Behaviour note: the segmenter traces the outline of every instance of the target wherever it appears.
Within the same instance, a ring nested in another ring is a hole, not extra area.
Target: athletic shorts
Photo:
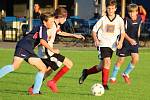
[[[98,59],[101,61],[102,60],[101,55],[100,47],[98,45],[97,49],[98,53]]]
[[[138,50],[139,46],[137,45],[131,45],[129,46],[124,46],[120,49],[117,49],[116,55],[120,57],[132,56],[130,55],[133,53],[138,53]]]
[[[39,58],[36,54],[32,53],[31,53],[28,51],[18,46],[17,46],[15,50],[14,56],[15,56],[19,57],[24,58],[25,61],[28,62],[28,60],[30,57],[34,57]]]
[[[113,52],[113,50],[111,48],[107,47],[100,47],[101,59],[102,60],[107,57],[108,57],[112,58]]]
[[[45,59],[46,58],[41,58],[41,59],[46,66],[49,67],[50,67],[55,71],[63,64],[65,57],[63,55],[59,54],[54,54],[50,57]]]

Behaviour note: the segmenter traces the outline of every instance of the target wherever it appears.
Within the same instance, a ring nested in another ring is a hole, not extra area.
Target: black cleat
[[[79,84],[83,84],[84,80],[87,78],[88,74],[86,73],[87,71],[87,69],[83,69],[81,77],[79,79]]]
[[[103,86],[105,90],[109,90],[109,89],[108,85],[103,85]]]

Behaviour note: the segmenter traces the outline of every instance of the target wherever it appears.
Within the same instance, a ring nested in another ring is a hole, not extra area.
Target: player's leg
[[[132,60],[131,61],[128,65],[124,72],[124,73],[129,75],[132,70],[134,69],[136,64],[138,63],[139,57],[138,53],[132,53],[131,56]]]
[[[82,70],[82,74],[79,79],[79,84],[83,84],[84,80],[86,79],[88,75],[94,74],[99,72],[102,71],[103,62],[101,58],[101,53],[99,45],[97,48],[98,52],[98,57],[100,61],[101,62],[97,65],[95,65],[91,67],[88,69],[84,69]]]
[[[58,92],[58,89],[56,84],[60,78],[72,68],[73,64],[71,60],[65,57],[64,61],[63,62],[64,66],[59,70],[53,78],[53,79],[47,82],[48,87],[53,91],[51,92],[55,92],[54,93]]]
[[[116,78],[121,65],[125,62],[124,61],[125,57],[118,57],[116,64],[114,66],[112,74],[110,80],[111,83],[116,83]]]
[[[139,59],[139,57],[138,53],[131,53],[131,58],[132,58],[131,62],[130,62],[125,70],[122,75],[123,76],[126,83],[129,84],[131,83],[130,80],[129,74],[132,72],[135,67],[135,66],[137,63]]]
[[[107,83],[108,85],[109,73],[111,63],[111,61],[110,57],[105,57],[103,60],[104,64],[102,70],[102,83],[105,89],[105,90],[109,90],[108,86]]]
[[[9,65],[7,65],[1,68],[0,71],[0,78],[1,78],[7,74],[19,68],[23,60],[24,59],[16,56],[14,56],[13,61],[13,63]]]
[[[102,80],[103,88],[104,86],[105,90],[109,90],[108,86],[107,83],[108,85],[109,73],[111,63],[111,59],[113,52],[113,50],[111,48],[107,47],[101,47],[101,56],[103,60],[102,74]]]
[[[50,67],[50,65],[47,69],[46,73],[44,75],[43,82],[49,75],[50,77],[50,75],[53,71]],[[32,86],[28,88],[28,92],[30,95],[33,94],[33,90],[34,84]],[[40,94],[41,94],[40,90],[39,93]]]
[[[36,75],[33,89],[33,94],[39,94],[40,89],[41,87],[45,72],[47,71],[46,65],[44,64],[40,58],[32,57],[31,56],[28,60],[28,61],[30,64],[35,66],[39,71]]]
[[[102,62],[101,60],[99,65],[95,65],[92,67],[88,69],[84,69],[82,70],[82,74],[79,79],[79,84],[83,84],[84,80],[86,79],[88,75],[94,74],[100,72],[102,70],[102,66],[103,62],[102,64],[103,60]]]
[[[16,47],[15,50],[14,56],[12,64],[4,66],[4,67],[0,69],[0,78],[13,71],[19,68],[21,64],[24,59],[24,58],[26,55],[26,51],[23,49],[19,47]]]

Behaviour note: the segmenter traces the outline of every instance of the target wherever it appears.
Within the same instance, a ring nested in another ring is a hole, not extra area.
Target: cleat
[[[30,95],[34,95],[33,92],[33,87],[30,87],[28,90],[28,94]],[[39,91],[40,92],[36,94],[43,94]]]
[[[88,69],[83,69],[81,77],[79,79],[79,84],[83,84],[84,81],[87,77],[88,76],[86,72],[87,70]]]
[[[47,86],[51,89],[53,93],[58,93],[58,89],[55,82],[52,80],[51,80],[47,82]]]
[[[103,85],[103,86],[105,90],[109,90],[109,89],[108,85]]]
[[[116,82],[116,78],[110,78],[110,83],[115,84]]]
[[[124,79],[125,83],[127,83],[129,85],[131,82],[129,76],[130,75],[128,75],[124,73],[123,72],[122,76]]]
[[[41,95],[41,93],[37,93],[33,94],[28,94],[32,96]]]
[[[28,94],[31,95],[33,94],[33,88],[31,86],[28,90]]]

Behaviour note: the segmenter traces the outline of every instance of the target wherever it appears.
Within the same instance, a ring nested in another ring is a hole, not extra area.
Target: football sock
[[[103,68],[102,71],[102,83],[103,85],[107,85],[109,76],[109,69]]]
[[[118,72],[120,68],[115,65],[113,70],[111,78],[116,78]]]
[[[66,66],[65,66],[61,68],[59,72],[57,72],[57,73],[52,80],[55,82],[57,82],[67,71],[68,73],[69,68]]]
[[[52,72],[52,71],[48,73],[47,73],[44,74],[43,82]],[[33,89],[34,85],[34,83],[32,86]]]
[[[88,69],[86,73],[89,75],[92,74],[99,72],[98,68],[97,70],[97,65],[93,66],[92,68]]]
[[[35,81],[33,89],[33,94],[38,94],[40,90],[42,83],[44,75],[44,73],[40,72],[39,72],[36,74]]]
[[[130,63],[129,63],[125,71],[123,72],[128,75],[130,74],[130,73],[134,68],[134,66]]]
[[[13,65],[8,65],[4,66],[4,67],[0,69],[0,78],[1,78],[7,74],[13,71],[14,71],[14,69]]]

